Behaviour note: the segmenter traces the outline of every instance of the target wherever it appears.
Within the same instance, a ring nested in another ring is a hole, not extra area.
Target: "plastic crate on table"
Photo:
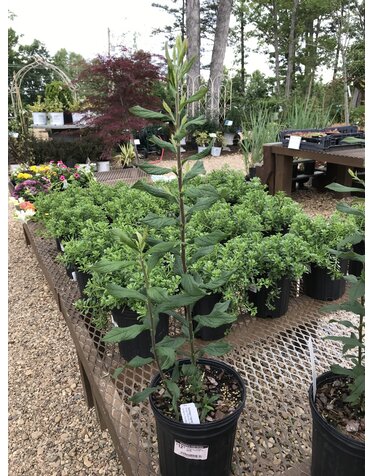
[[[344,147],[364,147],[364,144],[346,144],[341,142],[346,138],[351,137],[360,138],[364,139],[364,132],[359,131],[357,126],[352,125],[350,126],[327,127],[323,129],[289,129],[281,131],[279,136],[283,146],[288,147],[290,135],[300,135],[300,133],[306,134],[313,133],[323,133],[327,135],[316,137],[303,137],[300,144],[300,149],[307,150],[326,150],[331,148]]]

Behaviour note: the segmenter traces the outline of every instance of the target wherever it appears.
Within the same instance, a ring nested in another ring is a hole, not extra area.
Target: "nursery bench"
[[[234,325],[228,339],[235,348],[222,359],[237,369],[247,385],[247,402],[238,424],[233,464],[233,475],[255,474],[294,476],[309,475],[309,463],[311,443],[311,422],[308,398],[308,390],[311,379],[311,370],[308,356],[307,339],[312,336],[316,350],[316,361],[318,374],[327,369],[330,361],[339,358],[339,345],[334,342],[324,343],[322,337],[328,333],[337,334],[337,326],[329,322],[332,318],[319,311],[323,303],[303,295],[298,283],[292,287],[289,309],[285,316],[277,319],[258,319],[242,315]],[[67,277],[65,268],[55,259],[58,252],[54,240],[42,237],[36,230],[42,226],[31,221],[23,226],[26,243],[31,245],[68,327],[75,346],[86,402],[89,408],[94,406],[102,429],[107,428],[125,472],[126,476],[158,475],[156,434],[153,416],[147,403],[135,406],[128,400],[129,396],[148,385],[149,381],[156,370],[150,365],[137,369],[127,369],[115,380],[112,375],[116,368],[124,365],[117,345],[101,342],[101,333],[91,322],[76,311],[73,304],[80,296],[76,282]],[[173,332],[178,332],[174,323],[171,327]]]
[[[322,182],[322,186],[332,182],[336,182],[348,186],[352,185],[352,179],[348,172],[349,167],[353,169],[358,168],[364,169],[365,152],[365,148],[353,148],[349,147],[324,150],[314,150],[290,149],[281,145],[281,143],[272,143],[263,145],[263,166],[259,168],[257,174],[264,183],[268,185],[269,192],[273,194],[280,190],[284,191],[287,195],[291,195],[292,185],[292,166],[294,158],[303,159],[309,159],[326,164],[326,173]]]

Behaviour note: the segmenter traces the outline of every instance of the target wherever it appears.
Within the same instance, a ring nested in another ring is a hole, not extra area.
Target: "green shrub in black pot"
[[[304,214],[296,215],[291,225],[291,233],[295,234],[308,243],[309,249],[308,262],[310,266],[310,272],[303,276],[303,285],[304,293],[309,296],[316,299],[328,301],[337,299],[343,295],[345,291],[345,282],[342,277],[346,273],[348,264],[347,259],[337,257],[328,251],[331,247],[336,248],[342,240],[352,233],[357,229],[355,220],[352,215],[345,217],[337,211],[329,218],[321,216],[310,217]],[[345,251],[351,248],[351,244],[345,241],[342,245]]]
[[[205,283],[196,280],[190,269],[190,263],[209,252],[215,243],[215,237],[205,236],[205,240],[191,256],[188,252],[187,224],[195,212],[208,209],[219,199],[217,192],[205,194],[205,186],[185,187],[195,176],[206,172],[201,159],[209,153],[212,143],[206,150],[185,159],[181,158],[180,143],[193,125],[202,125],[205,121],[202,117],[187,120],[187,104],[202,99],[208,91],[203,87],[188,99],[183,94],[187,74],[194,60],[186,61],[187,42],[178,37],[171,57],[167,48],[165,54],[168,66],[167,85],[174,109],[163,101],[163,112],[153,112],[137,106],[130,111],[145,119],[170,122],[172,132],[169,143],[153,136],[152,141],[160,147],[168,149],[176,156],[177,164],[173,170],[148,164],[140,165],[147,173],[157,175],[175,173],[177,181],[177,190],[173,193],[143,181],[138,182],[133,186],[178,207],[174,216],[152,216],[151,222],[147,221],[149,227],[157,229],[165,224],[178,226],[179,234],[176,240],[154,241],[145,231],[132,234],[117,230],[116,235],[124,248],[133,250],[142,269],[142,288],[134,293],[130,288],[110,285],[107,289],[118,298],[132,297],[142,303],[145,309],[140,325],[125,329],[114,329],[105,336],[106,341],[118,341],[131,339],[139,330],[150,330],[153,356],[146,359],[136,357],[125,365],[135,367],[154,361],[158,370],[149,387],[132,397],[134,404],[149,398],[156,421],[160,472],[163,476],[186,475],[190,474],[224,476],[230,474],[233,447],[237,422],[245,402],[245,389],[243,381],[233,368],[221,362],[203,357],[222,355],[231,348],[226,342],[216,341],[197,349],[195,345],[193,318],[197,323],[196,332],[207,323],[210,327],[218,327],[235,321],[236,317],[217,307],[207,316],[199,315],[192,318],[191,306],[207,293]],[[154,284],[152,275],[156,266],[167,253],[171,253],[175,259],[174,274],[180,278],[180,287],[177,293],[169,294],[164,287]],[[179,322],[181,334],[176,337],[167,337],[157,344],[155,337],[161,313],[167,313]],[[194,408],[193,419],[187,418],[184,405]],[[182,169],[185,164],[193,165],[186,170]]]
[[[365,280],[364,255],[350,251],[346,252],[331,250],[337,257],[360,262],[363,267],[359,276],[347,275],[343,277],[350,285],[347,299],[339,304],[326,305],[323,310],[328,312],[343,311],[342,318],[331,320],[346,329],[346,335],[327,336],[326,339],[340,342],[342,346],[342,363],[332,364],[328,372],[321,374],[316,380],[316,388],[311,385],[309,391],[309,399],[313,422],[311,476],[359,476],[365,474],[365,324],[364,320],[365,312]],[[364,223],[364,211],[357,206],[340,203],[337,206],[338,210],[356,218],[360,223]],[[364,229],[362,225],[358,230],[345,237],[340,243],[341,248],[347,240],[352,245],[364,240]],[[337,184],[332,184],[327,187],[334,191],[347,192],[355,191],[355,187],[347,187]],[[358,190],[364,191],[364,182],[360,181],[361,186]]]

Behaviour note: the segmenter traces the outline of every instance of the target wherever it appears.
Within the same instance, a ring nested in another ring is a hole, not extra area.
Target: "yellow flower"
[[[17,176],[18,179],[25,179],[23,180],[31,179],[32,177],[32,175],[27,173],[19,173]]]

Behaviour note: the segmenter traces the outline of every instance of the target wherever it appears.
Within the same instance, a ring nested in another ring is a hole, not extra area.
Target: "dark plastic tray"
[[[328,136],[313,138],[305,138],[301,140],[300,149],[307,150],[326,150],[331,148],[344,147],[364,147],[364,144],[341,144],[342,140],[348,137],[364,138],[364,132],[358,132],[358,126],[340,126],[338,127],[329,127],[322,129],[288,129],[280,132],[279,136],[283,146],[288,147],[289,141],[289,136],[294,132],[326,132]],[[340,133],[331,133],[336,130]]]

